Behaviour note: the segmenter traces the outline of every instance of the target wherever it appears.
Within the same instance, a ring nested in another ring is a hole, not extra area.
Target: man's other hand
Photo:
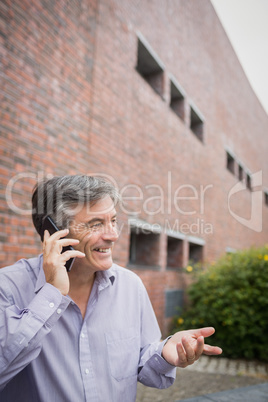
[[[212,327],[207,327],[205,328],[182,331],[175,333],[167,342],[164,346],[162,351],[162,355],[165,360],[171,364],[175,366],[184,368],[198,360],[202,353],[208,355],[218,355],[222,353],[222,349],[218,347],[211,346],[204,343],[204,338],[212,335],[216,330]]]

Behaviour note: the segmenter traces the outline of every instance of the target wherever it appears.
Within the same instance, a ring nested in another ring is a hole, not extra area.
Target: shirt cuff
[[[154,366],[157,371],[158,372],[162,374],[166,374],[170,372],[174,371],[174,373],[170,373],[173,378],[173,375],[175,379],[176,375],[176,367],[173,365],[167,362],[162,356],[162,351],[165,344],[171,337],[170,335],[168,338],[167,338],[159,344],[156,350],[156,354],[153,356],[154,362]]]

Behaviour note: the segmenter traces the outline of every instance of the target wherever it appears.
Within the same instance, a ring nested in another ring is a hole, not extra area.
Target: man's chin
[[[108,270],[112,267],[113,263],[113,261],[111,258],[109,262],[108,260],[105,264],[100,264],[99,266],[100,270],[104,270],[102,271]]]
[[[105,266],[104,270],[108,270],[112,267],[113,263],[113,261],[109,264],[106,265],[108,266]]]

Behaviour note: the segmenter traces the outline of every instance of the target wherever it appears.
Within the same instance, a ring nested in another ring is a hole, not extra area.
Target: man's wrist
[[[171,338],[173,336],[170,336],[167,338],[166,339],[164,342],[163,347],[161,353],[161,357],[166,361],[167,361],[164,356],[163,353],[164,348],[167,343]]]

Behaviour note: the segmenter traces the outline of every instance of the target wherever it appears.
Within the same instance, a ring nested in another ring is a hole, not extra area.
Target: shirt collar
[[[95,280],[98,286],[99,290],[101,290],[109,286],[114,284],[115,278],[112,271],[112,266],[111,268],[105,271],[98,271],[96,274],[96,278]]]
[[[98,271],[96,274],[96,280],[100,291],[101,290],[105,288],[110,285],[113,285],[115,280],[115,276],[112,271],[112,267],[106,271]],[[39,264],[40,268],[38,276],[35,287],[35,293],[36,293],[44,286],[46,282],[45,275],[43,269],[43,256],[42,253],[39,257]]]

